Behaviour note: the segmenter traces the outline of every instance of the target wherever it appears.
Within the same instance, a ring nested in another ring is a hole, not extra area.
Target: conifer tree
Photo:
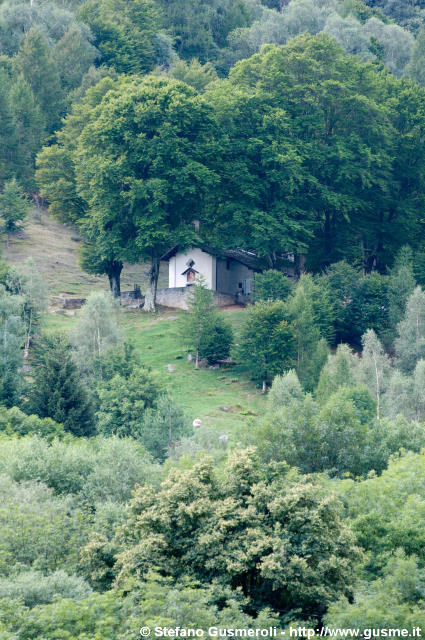
[[[10,407],[14,405],[18,402],[21,389],[23,384],[21,366],[22,362],[22,347],[25,331],[24,325],[20,317],[22,300],[19,296],[14,296],[9,294],[1,284],[0,286],[0,404]]]
[[[412,51],[410,61],[406,69],[407,75],[420,84],[425,84],[425,29],[422,27],[418,32]]]
[[[283,373],[292,368],[296,361],[297,344],[294,335],[294,328],[288,321],[288,313],[284,303],[280,301],[259,303],[249,309],[246,322],[242,329],[239,353],[241,360],[249,369],[250,376],[257,382],[261,384],[264,392],[275,376]]]
[[[44,338],[43,343],[39,345],[40,353],[34,373],[34,380],[30,393],[30,408],[32,412],[42,418],[49,417],[63,425],[65,430],[77,436],[91,436],[94,431],[94,418],[91,400],[88,396],[77,367],[73,360],[69,345],[59,336],[51,338]]]
[[[10,97],[10,81],[6,73],[0,68],[0,187],[6,179],[11,177],[12,171],[14,164],[14,153],[16,141],[16,137],[15,120],[13,115]]]
[[[18,229],[27,216],[29,209],[29,205],[19,183],[15,177],[5,183],[2,193],[0,193],[0,219],[3,224],[3,230],[6,232],[9,243],[9,235]]]
[[[294,326],[297,343],[297,373],[306,390],[310,391],[316,386],[322,366],[326,361],[328,353],[325,338],[332,339],[333,335],[332,314],[332,304],[325,288],[315,283],[310,275],[303,275],[300,280],[293,296],[288,302],[288,312]]]
[[[425,357],[425,293],[420,286],[417,286],[407,301],[406,310],[403,320],[398,324],[398,337],[395,342],[395,346],[396,352],[399,357],[399,364],[402,370],[406,372],[412,372],[415,367],[418,360]]]
[[[402,319],[405,311],[407,300],[413,291],[416,285],[413,269],[413,256],[410,247],[402,247],[397,256],[393,267],[389,274],[388,289],[388,301],[389,305],[388,314],[390,326],[391,330],[395,330],[398,324]]]
[[[81,26],[74,23],[57,43],[54,48],[54,54],[57,61],[62,85],[67,92],[78,87],[84,74],[86,73],[99,54],[97,50],[88,40],[85,33],[83,33]]]
[[[26,189],[31,191],[35,186],[34,180],[35,162],[35,157],[37,152],[40,148],[45,135],[45,120],[31,88],[24,76],[21,73],[11,87],[10,97],[15,116],[16,124],[16,146],[15,150],[16,166],[16,175]]]
[[[231,345],[233,341],[233,335],[231,327],[217,311],[214,303],[213,292],[208,288],[204,279],[199,277],[191,290],[188,305],[189,309],[188,313],[183,319],[181,325],[181,333],[183,342],[195,353],[195,368],[199,369],[199,360],[204,357],[210,362],[226,358],[229,354]]]
[[[376,397],[376,416],[379,421],[381,413],[382,396],[388,385],[390,369],[390,361],[383,348],[381,343],[373,329],[368,329],[362,338],[363,351],[361,359],[359,363],[359,369],[358,373],[359,381],[367,386],[373,396]]]
[[[16,58],[16,72],[22,73],[31,88],[45,118],[48,131],[52,132],[59,123],[63,104],[63,96],[57,64],[53,58],[45,38],[37,27],[32,27],[22,45]]]

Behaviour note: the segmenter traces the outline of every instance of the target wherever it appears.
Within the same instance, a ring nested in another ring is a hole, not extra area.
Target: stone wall
[[[187,310],[188,309],[187,298],[191,287],[176,287],[178,288],[159,289],[157,292],[157,296],[156,300],[157,304],[162,306]],[[235,304],[235,297],[215,292],[214,296],[216,304],[220,307]]]

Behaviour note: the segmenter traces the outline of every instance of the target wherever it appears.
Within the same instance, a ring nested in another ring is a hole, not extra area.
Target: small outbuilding
[[[196,247],[180,251],[177,245],[161,257],[161,261],[168,263],[169,279],[169,289],[181,289],[192,285],[198,276],[202,276],[208,287],[219,294],[230,297],[235,301],[246,302],[250,300],[253,292],[253,284],[255,273],[260,273],[264,267],[262,261],[252,252],[241,250],[221,250],[210,247]]]

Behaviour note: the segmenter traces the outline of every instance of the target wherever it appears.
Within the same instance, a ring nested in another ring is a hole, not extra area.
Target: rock
[[[65,314],[65,310],[63,309],[56,309],[58,310],[54,310],[53,313],[60,314]]]
[[[233,361],[231,357],[230,357],[220,360],[219,361],[220,364],[233,364]]]
[[[65,314],[68,316],[75,316],[75,311],[65,311]]]
[[[85,298],[65,298],[63,304],[63,308],[66,309],[78,309],[82,307],[85,304],[86,300]]]
[[[232,411],[232,409],[226,406],[220,406],[219,409],[224,412],[229,413],[233,412]]]
[[[220,444],[224,446],[227,445],[227,444],[229,440],[229,436],[226,434],[220,435],[218,439]]]
[[[213,365],[209,366],[209,369],[216,370],[220,369],[220,365],[218,364]]]
[[[175,365],[169,364],[167,366],[168,372],[172,372],[175,371],[176,367]]]

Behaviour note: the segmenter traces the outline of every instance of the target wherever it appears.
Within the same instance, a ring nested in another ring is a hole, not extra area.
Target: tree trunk
[[[149,273],[149,280],[146,292],[144,305],[142,310],[145,312],[155,312],[155,308],[157,288],[159,273],[159,260],[157,256],[152,256],[151,261],[151,267]]]
[[[109,266],[107,274],[109,279],[110,287],[111,292],[114,298],[120,298],[121,293],[120,290],[120,279],[121,273],[123,266],[122,262],[116,261],[112,261]]]
[[[303,254],[296,253],[294,257],[295,265],[295,276],[297,280],[298,280],[303,273],[304,273],[305,267],[306,256]]]

